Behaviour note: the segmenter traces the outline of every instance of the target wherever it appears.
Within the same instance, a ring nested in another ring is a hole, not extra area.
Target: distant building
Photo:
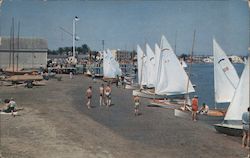
[[[47,57],[48,45],[46,40],[45,39],[35,38],[19,38],[19,43],[17,38],[14,39],[14,52],[13,49],[13,40],[7,37],[0,37],[0,68],[5,69],[12,69],[12,68],[14,64],[15,71],[18,66],[18,69],[27,68],[38,68],[42,65],[44,67],[46,67],[47,63]]]
[[[232,55],[233,56],[229,56],[229,57],[233,63],[244,63],[243,59],[242,58],[238,56]]]

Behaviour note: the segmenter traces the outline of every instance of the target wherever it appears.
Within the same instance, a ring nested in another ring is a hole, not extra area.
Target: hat
[[[194,98],[198,98],[198,96],[196,95],[194,95]]]

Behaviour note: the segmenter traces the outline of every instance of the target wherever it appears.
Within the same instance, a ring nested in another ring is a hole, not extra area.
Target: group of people
[[[198,97],[196,94],[192,100],[192,119],[193,121],[197,121],[197,114],[206,114],[204,115],[208,114],[209,109],[208,105],[205,104],[207,103],[203,103],[201,108],[200,109],[199,111],[198,104]]]
[[[104,84],[101,84],[100,88],[99,86],[99,105],[101,106],[105,106],[110,107],[111,105],[111,94],[112,90],[110,84],[108,83],[105,87]],[[92,86],[89,86],[87,90],[86,91],[86,95],[87,101],[86,105],[89,110],[91,107],[91,100],[93,95]],[[136,117],[137,115],[138,117],[139,113],[140,97],[138,95],[134,97],[134,104],[135,102],[134,109],[134,113]]]
[[[106,105],[108,107],[112,106],[111,105],[111,94],[112,90],[110,84],[107,84],[107,86],[104,86],[104,84],[100,84],[102,85],[99,88],[99,96],[100,94],[99,100],[99,104],[100,106],[104,106]],[[89,86],[89,87],[86,92],[87,101],[87,105],[86,103],[88,109],[92,108],[91,107],[92,91],[92,86]]]

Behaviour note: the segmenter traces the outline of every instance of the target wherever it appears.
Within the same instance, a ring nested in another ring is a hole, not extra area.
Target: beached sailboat
[[[242,128],[243,130],[242,121],[242,114],[247,111],[247,109],[249,106],[249,58],[247,63],[248,64],[246,64],[239,82],[238,87],[237,87],[233,98],[230,104],[223,122],[220,124],[215,124],[214,126],[217,131],[223,133],[230,135],[239,136],[242,134]]]
[[[226,110],[224,109],[217,109],[216,107],[216,103],[222,103],[231,102],[232,99],[234,95],[236,87],[237,87],[239,80],[239,78],[235,69],[231,62],[229,60],[225,53],[216,41],[217,40],[213,39],[213,45],[214,65],[214,80],[215,100],[215,109],[210,109],[207,115],[210,116],[215,117],[219,117],[219,118],[225,116]],[[175,110],[175,115],[178,116],[184,116],[182,111],[180,110]]]
[[[121,68],[120,70],[119,64],[115,59],[112,54],[110,50],[108,48],[106,52],[105,50],[103,53],[103,71],[104,75],[103,79],[106,80],[112,80],[116,78],[118,74],[119,77],[120,76],[122,75]]]
[[[135,90],[133,91],[133,95],[137,95],[142,97],[151,98],[161,98],[172,97],[176,98],[178,96],[182,96],[187,93],[191,93],[195,91],[193,87],[191,82],[190,82],[186,73],[179,61],[172,48],[167,40],[164,36],[162,36],[161,43],[161,50],[159,59],[160,60],[155,62],[159,62],[158,69],[154,71],[158,72],[157,73],[155,83],[156,83],[154,91],[142,90],[141,91]],[[188,92],[187,89],[187,85],[189,81]]]

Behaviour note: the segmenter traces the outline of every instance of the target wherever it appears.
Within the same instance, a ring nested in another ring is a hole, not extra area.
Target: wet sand
[[[13,117],[8,115],[0,115],[1,127],[1,155],[5,158],[71,158],[142,158],[150,158],[154,157],[167,158],[191,158],[195,157],[208,158],[228,158],[245,157],[247,154],[247,150],[241,148],[241,138],[237,137],[232,137],[217,133],[212,127],[199,121],[195,122],[175,117],[172,110],[153,107],[148,107],[146,101],[142,100],[143,105],[139,108],[142,115],[135,117],[133,113],[132,91],[112,86],[112,106],[108,108],[104,106],[99,107],[99,99],[98,88],[102,82],[100,81],[94,82],[89,78],[79,75],[70,80],[68,75],[64,75],[61,81],[53,80],[49,80],[46,86],[29,89],[21,87],[16,88],[8,87],[0,87],[0,99],[14,97],[18,105],[25,109],[19,112],[20,116]],[[86,100],[84,96],[86,90],[89,85],[93,86],[94,95],[92,101],[93,108],[88,110],[86,106]]]

